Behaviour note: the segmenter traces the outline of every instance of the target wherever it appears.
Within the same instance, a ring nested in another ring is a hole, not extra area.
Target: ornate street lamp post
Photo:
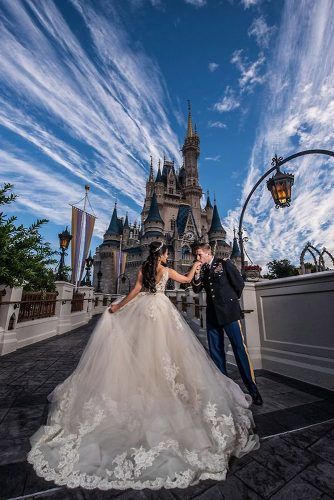
[[[276,208],[290,207],[291,197],[291,189],[294,183],[294,177],[292,174],[281,172],[280,168],[282,165],[295,158],[311,154],[321,154],[334,157],[334,152],[328,150],[318,149],[307,150],[296,153],[284,159],[276,155],[272,160],[272,167],[261,176],[247,197],[241,212],[239,223],[238,233],[241,256],[241,273],[244,279],[246,278],[245,269],[244,244],[243,232],[242,225],[245,211],[251,197],[256,189],[269,174],[276,170],[276,173],[267,182],[268,189],[271,193]]]
[[[88,256],[85,260],[85,266],[86,274],[84,279],[81,283],[82,286],[92,286],[91,283],[91,276],[90,271],[93,264],[93,259],[91,255],[91,250]]]
[[[66,225],[66,229],[63,232],[58,234],[61,253],[61,256],[59,265],[58,270],[56,276],[56,280],[59,281],[67,281],[68,278],[65,272],[65,261],[66,251],[72,238],[72,236],[69,232]]]
[[[120,279],[123,284],[128,280],[128,294],[131,290],[131,284],[130,279],[128,275],[124,273],[121,273],[116,280],[116,288],[118,291],[119,287],[119,283]]]

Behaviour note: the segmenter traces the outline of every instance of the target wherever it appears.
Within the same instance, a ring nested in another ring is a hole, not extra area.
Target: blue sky
[[[56,249],[58,242],[57,234],[70,222],[70,204],[83,197],[86,182],[91,186],[90,199],[98,218],[91,248],[99,244],[110,219],[116,197],[120,216],[128,212],[131,221],[139,220],[151,154],[155,164],[166,155],[181,164],[180,148],[184,138],[188,98],[192,101],[193,118],[201,138],[200,181],[204,190],[215,191],[222,220],[230,241],[245,197],[258,178],[269,166],[274,153],[285,156],[309,147],[333,149],[334,71],[334,0],[113,0],[10,0],[0,0],[0,41],[2,55],[0,65],[0,181],[12,181],[19,198],[9,211],[27,225],[40,216],[50,220],[43,233]],[[295,174],[294,199],[290,209],[275,211],[265,184],[260,187],[247,210],[245,226],[248,237],[247,250],[253,261],[262,265],[274,258],[289,258],[296,263],[306,241],[334,252],[334,162],[323,157],[308,157],[291,163],[285,168]]]

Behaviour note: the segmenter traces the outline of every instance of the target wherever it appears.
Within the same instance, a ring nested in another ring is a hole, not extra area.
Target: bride
[[[31,438],[32,448],[27,457],[38,475],[68,487],[98,488],[102,490],[131,488],[136,489],[184,488],[206,479],[224,480],[227,472],[229,460],[232,456],[240,457],[259,446],[259,438],[254,432],[254,424],[250,407],[252,397],[243,393],[239,386],[219,371],[182,316],[164,293],[168,277],[180,283],[190,283],[199,265],[195,263],[186,277],[166,267],[168,254],[166,246],[158,241],[150,244],[149,256],[139,272],[136,284],[128,295],[103,313],[96,326],[75,371],[48,396],[51,403],[47,424],[39,429]]]

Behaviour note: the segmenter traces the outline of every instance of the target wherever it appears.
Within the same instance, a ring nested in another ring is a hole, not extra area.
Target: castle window
[[[169,194],[173,194],[173,190],[174,192],[173,188],[170,187],[169,190]]]
[[[171,219],[170,222],[170,229],[173,230],[175,229],[175,221],[176,223],[175,219]]]
[[[183,248],[182,246],[182,260],[189,260],[191,259],[191,255],[190,248],[188,246],[184,246]]]

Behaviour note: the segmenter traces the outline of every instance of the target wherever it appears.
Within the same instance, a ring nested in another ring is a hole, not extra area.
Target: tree
[[[54,257],[59,253],[52,250],[49,243],[44,241],[39,232],[40,228],[49,221],[46,219],[39,219],[29,227],[25,228],[22,224],[17,226],[15,222],[18,218],[14,216],[8,217],[2,212],[0,212],[0,283],[10,287],[16,287],[23,286],[26,291],[55,291],[54,274],[50,266],[54,265],[58,262]],[[11,192],[14,186],[6,182],[0,189],[0,206],[10,204],[16,200],[17,196]]]
[[[287,277],[292,276],[299,275],[297,267],[292,264],[288,259],[284,259],[280,260],[274,260],[266,264],[269,270],[268,274],[263,277],[265,278],[274,279]]]
[[[305,270],[309,270],[307,271],[305,272],[313,273],[317,272],[317,269],[314,263],[307,262],[304,264]]]

